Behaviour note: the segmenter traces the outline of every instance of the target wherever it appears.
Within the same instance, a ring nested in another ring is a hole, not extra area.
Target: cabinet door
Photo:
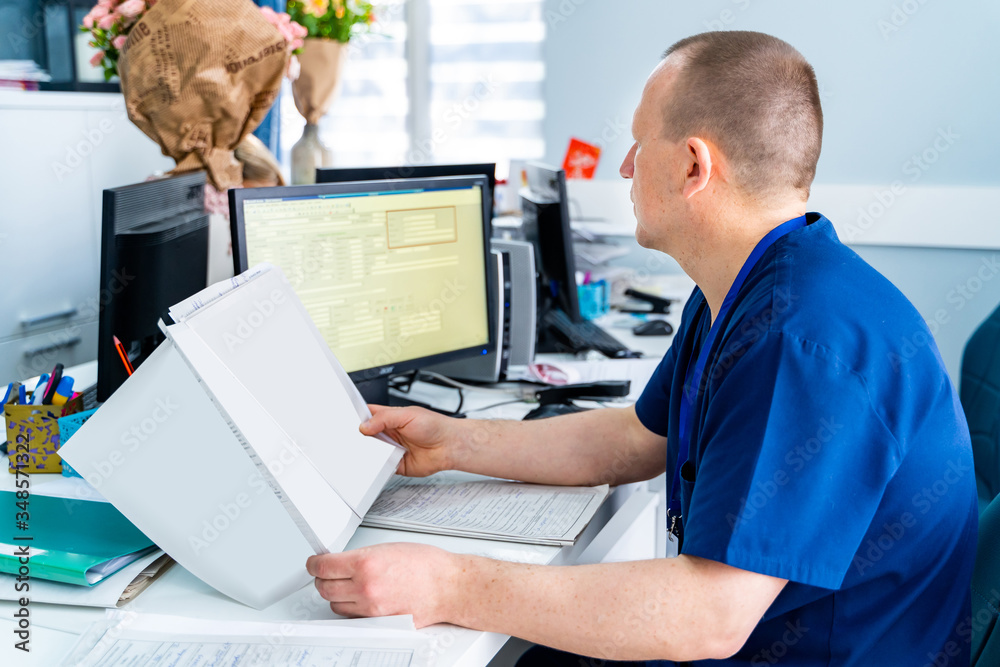
[[[28,336],[11,339],[0,343],[0,376],[4,383],[16,379],[21,380],[39,375],[44,372],[49,372],[58,361],[68,367],[90,361],[96,358],[98,325],[94,321],[79,325],[74,325]]]
[[[0,290],[0,340],[34,333],[41,329],[67,325],[76,320],[97,317],[92,302],[96,302],[99,258],[99,232],[93,216],[90,164],[95,146],[88,135],[85,114],[43,109],[0,109],[0,145],[4,146],[10,169],[4,169],[0,213],[0,254],[6,278],[4,290]]]

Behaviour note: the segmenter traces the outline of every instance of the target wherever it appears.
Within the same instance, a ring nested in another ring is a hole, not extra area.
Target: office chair
[[[961,367],[960,398],[968,423],[971,435],[980,512],[1000,493],[1000,306],[986,318],[971,337],[965,347]]]
[[[1000,664],[1000,628],[998,628],[998,607],[1000,607],[1000,496],[992,501],[980,515],[976,561],[972,581],[972,604],[971,611],[972,627],[971,650],[971,667],[993,667]]]

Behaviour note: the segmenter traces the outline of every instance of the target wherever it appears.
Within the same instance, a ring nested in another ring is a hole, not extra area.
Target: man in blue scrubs
[[[671,528],[681,546],[677,558],[575,567],[531,566],[451,554],[421,545],[395,544],[311,558],[306,566],[335,612],[350,615],[413,613],[418,625],[445,622],[518,636],[546,646],[602,659],[686,661],[738,665],[968,665],[971,632],[969,590],[977,525],[976,496],[968,427],[927,325],[896,288],[839,241],[829,220],[805,211],[821,144],[822,116],[814,71],[797,51],[783,41],[759,33],[721,32],[698,35],[673,45],[647,82],[631,126],[635,141],[620,170],[632,185],[639,244],[672,255],[696,283],[673,343],[633,410],[599,410],[528,423],[451,420],[419,409],[376,407],[363,433],[386,432],[408,449],[400,471],[417,477],[450,468],[547,484],[627,483],[667,472]]]

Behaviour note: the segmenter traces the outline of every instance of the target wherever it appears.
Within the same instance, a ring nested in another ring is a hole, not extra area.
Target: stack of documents
[[[558,546],[573,544],[609,494],[609,485],[594,487],[545,486],[498,480],[448,471],[425,478],[395,477],[387,486],[364,518],[364,526],[534,544]]]
[[[28,505],[31,523],[24,523],[24,531],[16,534],[12,544],[3,544],[0,554],[0,572],[18,574],[21,567],[26,566],[31,578],[85,586],[92,586],[126,566],[155,550],[154,543],[141,532],[110,504],[96,501],[66,499],[33,494]],[[16,496],[14,491],[0,491],[0,506],[15,508]]]
[[[117,611],[108,613],[105,619],[94,624],[83,635],[61,664],[76,667],[134,667],[138,665],[212,665],[216,667],[235,667],[289,665],[300,667],[425,667],[434,653],[430,638],[412,630],[412,619],[408,620],[409,629],[395,629],[403,624],[394,619],[372,619],[302,623],[283,621],[279,623],[219,621]]]
[[[361,436],[357,426],[371,416],[363,400],[332,353],[280,270],[263,264],[232,279],[213,286],[170,309],[174,324],[160,326],[167,338],[59,452],[65,460],[161,548],[202,581],[238,601],[257,608],[267,607],[310,582],[304,563],[310,555],[342,550],[401,459],[402,449],[387,438],[378,439]]]
[[[39,66],[34,60],[0,60],[0,80],[24,82],[28,81],[37,82],[47,82],[51,80],[50,74]]]

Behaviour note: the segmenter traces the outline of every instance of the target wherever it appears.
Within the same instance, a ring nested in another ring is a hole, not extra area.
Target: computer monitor
[[[121,341],[133,367],[140,365],[163,339],[157,322],[169,307],[206,287],[207,275],[209,218],[204,207],[205,172],[195,172],[103,191],[102,233],[99,304],[97,401],[105,401],[129,376],[113,340],[115,336]]]
[[[565,175],[563,170],[532,161],[525,166],[527,186],[520,191],[523,214],[523,229],[526,239],[534,245],[536,252],[536,270],[539,282],[537,292],[540,321],[546,312],[555,308],[562,310],[575,322],[583,322],[579,308],[576,280],[575,261],[569,217]]]
[[[485,175],[489,181],[485,199],[489,203],[488,216],[492,216],[496,178],[496,163],[471,163],[469,164],[407,165],[399,166],[343,168],[316,168],[316,183],[357,182],[361,181],[430,178],[450,176]]]
[[[262,261],[281,267],[335,355],[368,402],[388,403],[388,376],[432,364],[492,353],[496,347],[495,312],[487,305],[496,288],[488,271],[490,228],[485,176],[319,184],[315,185],[233,190],[229,192],[235,271],[239,273]]]

